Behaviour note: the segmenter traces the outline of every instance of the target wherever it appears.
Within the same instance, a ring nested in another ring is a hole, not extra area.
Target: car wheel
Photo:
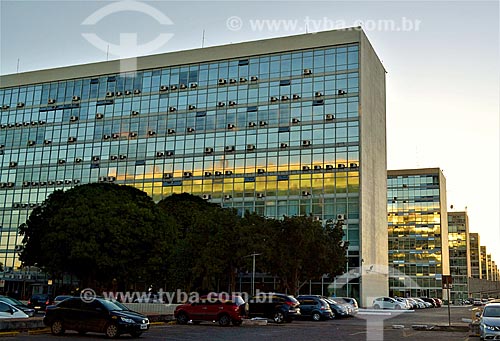
[[[188,323],[189,320],[188,315],[182,312],[178,314],[177,319],[177,323],[181,325],[184,325]]]
[[[142,332],[138,332],[134,331],[135,332],[131,332],[130,335],[134,338],[139,338],[142,334]]]
[[[107,325],[105,331],[106,337],[111,338],[117,338],[119,335],[119,333],[117,325],[112,323]]]
[[[65,331],[61,320],[55,320],[51,325],[51,333],[54,335],[60,335],[64,334]]]
[[[315,321],[320,321],[321,319],[321,317],[320,313],[316,312],[315,311],[312,315],[312,319]]]
[[[243,323],[242,322],[241,320],[237,321],[239,320],[233,320],[232,322],[234,326],[239,326]]]
[[[396,310],[400,310],[401,308],[401,306],[397,305],[395,307]]]
[[[224,314],[220,316],[218,322],[220,326],[229,326],[231,322],[231,318],[226,314]]]
[[[283,313],[284,312],[278,311],[276,312],[275,313],[273,319],[275,323],[283,323],[285,319],[285,317]]]
[[[372,307],[375,309],[380,309],[380,306],[377,304],[376,304]]]

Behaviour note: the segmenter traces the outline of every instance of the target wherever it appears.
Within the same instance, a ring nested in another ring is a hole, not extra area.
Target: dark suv
[[[27,305],[29,308],[33,308],[36,312],[41,311],[45,311],[47,306],[53,304],[53,300],[51,296],[47,294],[33,294],[29,300],[28,299]]]
[[[139,337],[141,334],[149,329],[149,321],[147,317],[139,313],[130,310],[118,302],[114,302],[100,298],[96,298],[90,301],[77,297],[73,297],[65,300],[54,306],[48,306],[43,321],[45,325],[50,327],[53,335],[61,335],[67,330],[74,330],[81,334],[89,332],[105,333],[107,337],[112,338],[118,337],[121,334],[129,334],[133,337]]]
[[[299,306],[300,304],[293,296],[279,293],[260,293],[249,299],[249,317],[260,317],[272,319],[275,323],[291,322],[296,317],[300,316],[301,314]]]
[[[178,324],[186,324],[191,320],[195,325],[203,321],[218,321],[220,326],[227,326],[231,323],[238,326],[242,324],[242,317],[246,314],[247,306],[242,297],[218,294],[210,294],[212,295],[203,296],[198,300],[194,302],[180,305],[175,308],[174,315]]]
[[[296,298],[300,303],[302,317],[308,317],[315,321],[319,321],[323,319],[331,319],[333,314],[331,309],[328,303],[323,299],[317,296],[305,295],[301,295]]]

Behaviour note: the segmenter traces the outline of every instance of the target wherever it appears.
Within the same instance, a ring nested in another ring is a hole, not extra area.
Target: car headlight
[[[120,317],[121,321],[125,322],[126,323],[134,323],[136,322],[132,319],[123,317]]]

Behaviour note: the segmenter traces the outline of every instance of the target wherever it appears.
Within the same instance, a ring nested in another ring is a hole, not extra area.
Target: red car
[[[186,324],[191,321],[195,324],[197,324],[203,321],[218,321],[220,326],[227,326],[231,324],[238,326],[241,325],[243,316],[245,316],[248,310],[248,306],[245,302],[242,297],[238,296],[225,295],[221,294],[210,294],[212,295],[203,296],[197,301],[180,305],[175,309],[174,314],[178,324]]]

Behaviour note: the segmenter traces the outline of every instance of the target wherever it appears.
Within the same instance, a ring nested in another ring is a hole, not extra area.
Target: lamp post
[[[255,257],[261,255],[261,253],[255,253],[255,252],[251,254],[244,257],[253,257],[253,262],[252,275],[251,288],[251,292],[252,296],[255,295],[255,289],[254,291],[255,281]]]

